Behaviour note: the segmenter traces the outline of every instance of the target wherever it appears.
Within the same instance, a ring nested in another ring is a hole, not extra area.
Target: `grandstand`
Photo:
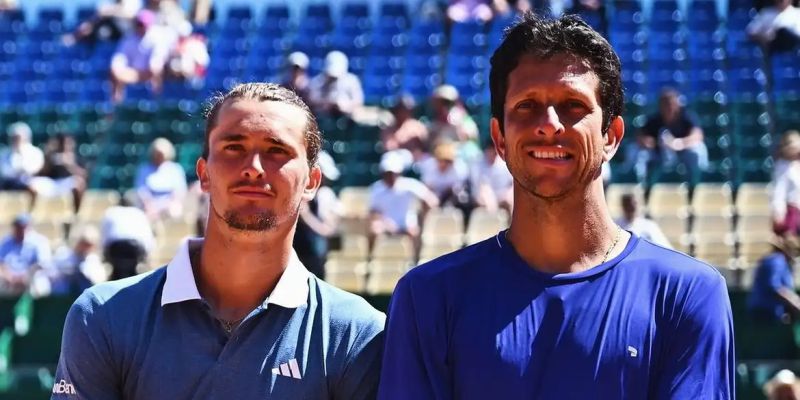
[[[89,168],[89,188],[78,214],[72,215],[71,198],[41,199],[32,213],[36,228],[55,243],[65,242],[74,226],[97,224],[105,211],[131,188],[137,165],[146,158],[147,144],[161,135],[176,144],[177,159],[194,181],[194,163],[203,148],[202,100],[243,81],[281,81],[288,53],[299,50],[309,55],[311,76],[320,71],[329,50],[340,50],[349,56],[351,71],[362,79],[368,105],[388,108],[400,93],[408,93],[424,105],[435,87],[445,82],[457,87],[484,138],[488,138],[489,115],[488,60],[512,17],[500,17],[489,23],[470,22],[447,24],[441,19],[423,20],[415,16],[416,0],[349,0],[339,3],[267,1],[254,5],[236,1],[216,1],[216,20],[196,29],[207,36],[212,60],[203,83],[166,82],[162,95],[154,97],[144,85],[129,85],[125,102],[115,105],[110,102],[109,61],[115,45],[102,42],[93,48],[63,45],[59,38],[94,9],[92,2],[22,1],[22,10],[0,12],[0,133],[13,122],[24,121],[32,127],[34,144],[41,145],[58,131],[74,133],[80,158]],[[737,330],[739,398],[763,398],[759,386],[783,365],[800,372],[800,349],[784,340],[786,333],[748,325],[743,304],[757,259],[768,251],[771,232],[768,195],[774,138],[789,128],[800,129],[800,51],[768,57],[743,32],[754,11],[750,0],[645,1],[607,0],[607,36],[622,60],[627,136],[620,151],[655,108],[662,86],[677,87],[702,124],[711,164],[696,187],[688,187],[686,172],[678,168],[665,171],[656,181],[637,182],[635,176],[618,168],[625,154],[618,154],[612,163],[613,181],[606,192],[615,217],[619,215],[619,197],[626,192],[640,193],[650,216],[657,221],[675,247],[715,266],[728,279]],[[319,123],[326,139],[325,147],[343,173],[335,187],[346,207],[340,247],[332,252],[326,269],[331,283],[364,295],[382,309],[398,278],[413,265],[411,244],[400,238],[385,238],[376,243],[376,257],[368,260],[365,231],[367,186],[377,179],[381,151],[378,126],[344,124],[343,120],[323,119]],[[63,318],[71,298],[0,298],[0,399],[47,398],[58,353]],[[467,224],[455,210],[441,209],[429,213],[423,234],[422,261],[489,237],[508,224],[507,218],[478,209]],[[179,240],[193,232],[197,209],[188,206],[183,219],[165,222],[157,227],[158,249],[151,256],[152,268],[168,262]],[[28,204],[24,195],[4,191],[0,196],[0,232],[6,233],[8,222]],[[586,12],[583,17],[599,29],[603,15]]]

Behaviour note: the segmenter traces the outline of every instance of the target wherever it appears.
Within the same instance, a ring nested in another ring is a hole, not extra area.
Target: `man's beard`
[[[234,211],[228,211],[224,213],[223,219],[230,228],[244,231],[263,232],[275,228],[277,224],[277,218],[274,212],[268,211],[262,212],[251,216],[247,218],[243,218],[240,214]]]

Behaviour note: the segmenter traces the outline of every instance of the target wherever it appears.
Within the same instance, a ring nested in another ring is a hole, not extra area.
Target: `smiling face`
[[[603,135],[603,112],[598,100],[598,77],[585,63],[573,56],[565,54],[556,54],[551,57],[544,59],[529,55],[520,56],[518,65],[509,75],[504,110],[504,131],[500,132],[500,125],[497,119],[491,120],[492,136],[499,154],[506,162],[517,184],[525,191],[537,197],[551,199],[563,197],[578,188],[584,188],[600,176],[602,163],[612,157],[622,137],[623,129],[621,118],[612,119],[607,135]]]
[[[197,161],[197,171],[203,190],[210,194],[211,212],[209,218],[221,220],[229,227],[241,231],[265,231],[288,224],[295,225],[301,202],[311,200],[320,184],[321,174],[318,167],[309,167],[304,138],[307,120],[304,110],[293,105],[276,101],[261,101],[246,99],[234,99],[225,101],[220,108],[213,128],[209,133],[208,156]]]

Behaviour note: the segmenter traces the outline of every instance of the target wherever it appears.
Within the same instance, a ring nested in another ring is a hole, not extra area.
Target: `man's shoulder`
[[[483,266],[493,265],[498,254],[497,236],[493,236],[482,241],[439,257],[424,263],[414,268],[400,280],[406,284],[414,284],[424,282],[435,284],[439,283],[453,276],[464,276],[463,272]]]
[[[705,262],[673,249],[665,248],[646,239],[638,238],[639,242],[635,249],[625,258],[624,263],[635,265],[634,269],[643,270],[653,275],[657,280],[679,281],[694,285],[707,285],[714,286],[725,280],[715,267]]]
[[[92,310],[99,308],[110,308],[114,311],[127,312],[134,306],[148,303],[146,297],[154,295],[164,280],[166,269],[160,268],[153,271],[122,279],[98,284],[84,291],[82,295],[76,300],[75,305],[81,309]]]
[[[370,327],[382,329],[385,321],[385,315],[376,309],[360,296],[335,287],[316,277],[310,278],[311,290],[314,291],[317,298],[317,304],[320,304],[328,310],[329,314],[330,324],[338,326],[345,325],[365,328]]]

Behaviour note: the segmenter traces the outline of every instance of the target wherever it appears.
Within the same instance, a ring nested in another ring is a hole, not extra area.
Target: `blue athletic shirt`
[[[386,342],[379,393],[381,399],[734,399],[735,367],[732,315],[724,279],[714,268],[678,252],[666,249],[633,235],[620,255],[596,267],[578,273],[548,274],[533,269],[522,260],[502,233],[494,237],[411,270],[397,285],[388,312]]]

